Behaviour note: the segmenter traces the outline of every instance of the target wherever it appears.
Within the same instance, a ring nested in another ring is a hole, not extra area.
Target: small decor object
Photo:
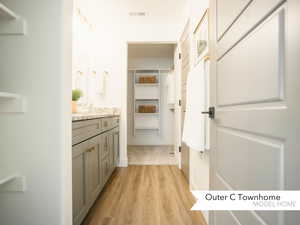
[[[207,55],[208,51],[208,33],[209,29],[208,24],[208,10],[206,10],[206,11],[196,27],[193,33],[194,45],[194,50],[195,60],[194,58],[195,65],[198,64],[203,57],[203,56]]]
[[[73,91],[72,89],[72,113],[76,113],[77,111],[77,102],[83,95],[82,91],[78,89],[74,89]]]

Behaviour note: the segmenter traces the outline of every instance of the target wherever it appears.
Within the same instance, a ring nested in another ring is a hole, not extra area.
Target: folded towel
[[[205,111],[205,75],[203,62],[200,62],[197,66],[192,69],[189,74],[187,80],[187,90],[186,111],[184,121],[183,135],[182,139],[188,146],[194,150],[199,151],[205,151],[205,116],[200,112]]]

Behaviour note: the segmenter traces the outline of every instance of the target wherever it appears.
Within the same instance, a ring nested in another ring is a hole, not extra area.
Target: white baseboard
[[[125,159],[122,160],[121,158],[119,162],[119,167],[128,167],[128,159],[127,158]]]

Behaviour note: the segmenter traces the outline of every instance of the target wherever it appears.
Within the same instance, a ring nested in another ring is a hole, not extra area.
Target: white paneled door
[[[300,180],[299,176],[300,166],[300,32],[299,24],[300,18],[300,0],[211,0],[210,11],[210,28],[211,60],[210,99],[211,105],[215,107],[215,117],[211,125],[211,167],[210,184],[212,190],[300,190]],[[295,225],[300,223],[300,212],[253,212],[249,211],[241,212],[222,212],[210,212],[210,225]]]

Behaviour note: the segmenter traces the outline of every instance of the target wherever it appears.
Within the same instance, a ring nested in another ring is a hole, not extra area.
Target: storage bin
[[[139,105],[138,108],[138,112],[141,113],[156,113],[156,106],[154,105]]]
[[[156,76],[142,76],[140,77],[139,78],[139,83],[156,83]]]

